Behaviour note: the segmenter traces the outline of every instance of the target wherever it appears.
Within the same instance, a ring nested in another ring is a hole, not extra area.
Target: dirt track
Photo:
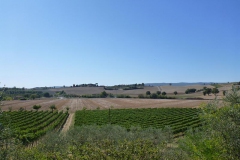
[[[22,101],[18,100],[12,101],[5,101],[3,107],[2,105],[2,110],[9,110],[10,106],[13,110],[17,110],[21,107],[22,107],[27,110],[32,110],[32,106],[36,104],[42,106],[40,110],[49,110],[49,106],[53,104],[55,104],[58,110],[66,110],[67,105],[70,109],[70,113],[72,113],[76,111],[77,110],[81,110],[84,106],[88,109],[97,109],[98,107],[101,109],[108,109],[109,107],[118,108],[150,108],[171,107],[189,107],[187,108],[197,107],[203,102],[207,103],[209,101],[205,100],[193,100],[167,99],[138,99],[116,98],[95,98],[91,99],[81,98],[74,98],[70,99],[50,99],[32,100]]]

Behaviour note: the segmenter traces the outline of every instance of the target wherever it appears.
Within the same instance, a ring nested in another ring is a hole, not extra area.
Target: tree
[[[147,90],[146,95],[150,95],[151,93],[152,92],[148,91]]]
[[[52,113],[54,109],[55,111],[56,107],[54,104],[49,107],[52,111]]]
[[[159,96],[155,93],[154,93],[150,95],[150,98],[157,99],[158,97]]]
[[[50,97],[50,94],[47,92],[46,92],[42,95],[45,97]]]
[[[179,92],[175,91],[174,94],[177,95],[178,93]]]
[[[70,108],[67,106],[66,108],[67,112],[68,112]]]
[[[24,94],[25,99],[26,98],[29,98],[31,96],[28,94]]]
[[[240,104],[240,91],[238,90],[234,87],[232,87],[232,90],[226,93],[226,97],[223,99],[225,102],[229,102],[232,104],[230,105]]]
[[[219,90],[217,88],[213,88],[212,91],[212,93],[216,96],[217,93],[219,93]]]
[[[36,94],[32,94],[31,96],[30,94],[30,98],[34,100],[37,96]]]
[[[41,105],[34,105],[33,108],[34,109],[37,111],[41,108]]]
[[[224,97],[226,95],[226,91],[224,89],[223,93]]]
[[[162,95],[166,95],[167,93],[166,92],[162,92]]]
[[[138,97],[139,98],[144,98],[144,95],[143,94],[139,94]]]
[[[156,92],[158,96],[159,95],[161,94],[161,91],[158,91]]]
[[[206,91],[203,91],[203,95],[205,96],[206,95]]]
[[[210,88],[206,88],[205,92],[206,90],[206,94],[208,94],[209,95],[212,91],[212,89]]]
[[[194,88],[190,88],[192,89],[187,89],[185,92],[185,94],[194,93],[196,92],[196,89]]]
[[[173,83],[169,83],[170,87],[172,84]]]
[[[100,97],[103,98],[105,98],[109,95],[104,91],[100,93]]]

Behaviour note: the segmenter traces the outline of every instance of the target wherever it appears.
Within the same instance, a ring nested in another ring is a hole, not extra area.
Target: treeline
[[[191,93],[195,93],[196,91],[196,89],[194,88],[190,88],[192,89],[188,89],[184,92],[187,94]]]
[[[167,96],[167,93],[163,91],[164,92],[158,91],[156,93],[152,93],[149,91],[148,90],[144,96],[144,94],[140,94],[139,93],[138,98],[143,98],[158,99],[175,99],[175,97],[171,97]],[[174,94],[176,95],[177,93],[175,90]]]
[[[135,83],[137,84],[122,85],[107,86],[104,87],[105,90],[120,90],[118,89],[127,90],[142,89],[144,88],[144,83],[139,84]]]
[[[90,84],[74,84],[70,87],[98,87],[98,83],[94,83],[96,84],[88,83]],[[65,87],[65,86],[64,85],[64,87]]]
[[[23,88],[18,88],[12,87],[14,88],[9,88],[5,87],[7,88],[0,88],[0,91],[1,95],[0,100],[23,100],[34,99],[44,97],[51,97],[51,95],[47,92],[38,91],[34,90],[31,89],[31,90]]]
[[[198,90],[194,88],[188,89],[185,91],[185,94],[188,94],[197,92],[201,92],[201,90],[204,96],[207,95],[214,94],[215,95],[220,92],[219,91],[218,87],[212,88],[203,87],[203,89],[200,89]],[[223,95],[227,94],[226,93],[226,91],[223,91]]]

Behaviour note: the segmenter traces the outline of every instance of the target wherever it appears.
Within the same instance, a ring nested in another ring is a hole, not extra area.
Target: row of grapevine
[[[58,131],[61,129],[66,120],[68,116],[68,113],[64,113],[63,111],[59,112],[43,111],[35,112],[37,111],[15,111],[11,112],[3,112],[4,118],[0,118],[0,122],[4,125],[8,125],[14,132],[15,137],[19,138],[25,144],[29,144],[27,143],[32,142],[38,139],[49,131],[56,129]]]
[[[145,109],[129,109],[95,110],[82,110],[76,112],[75,122],[75,126],[88,125],[96,124],[99,125],[112,124],[119,125],[123,127],[129,128],[132,126],[139,126],[143,128],[153,127],[154,128],[163,128],[166,126],[170,126],[175,134],[186,131],[190,127],[197,127],[201,125],[201,122],[198,115],[201,111],[200,109],[192,108],[149,108]]]

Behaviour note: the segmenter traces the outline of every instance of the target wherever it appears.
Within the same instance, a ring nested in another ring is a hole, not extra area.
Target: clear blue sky
[[[225,82],[240,81],[240,0],[204,0],[198,1],[190,0],[67,0],[0,0],[0,6],[0,88],[4,84],[9,87],[26,87],[81,84],[86,83],[97,83],[105,85],[137,83],[166,82]]]

